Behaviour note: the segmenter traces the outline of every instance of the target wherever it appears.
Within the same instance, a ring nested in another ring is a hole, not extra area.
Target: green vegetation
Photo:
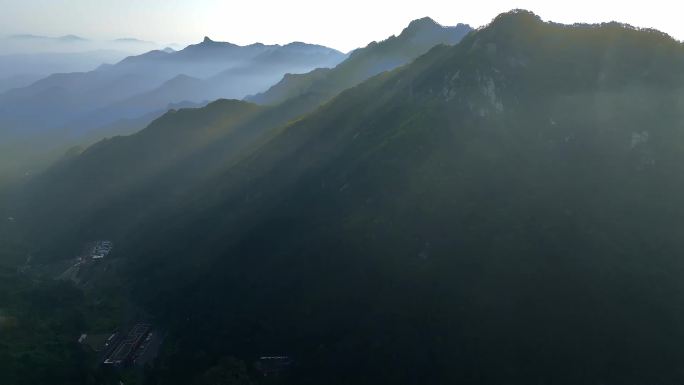
[[[526,11],[503,14],[455,46],[436,46],[411,64],[374,77],[339,94],[313,112],[291,121],[304,109],[285,109],[283,105],[306,106],[302,95],[270,108],[237,101],[219,101],[203,109],[171,112],[136,135],[103,142],[51,170],[26,189],[21,224],[41,248],[43,258],[75,248],[79,238],[111,235],[126,262],[123,286],[171,332],[157,366],[146,373],[142,381],[158,385],[220,383],[338,384],[545,383],[666,384],[682,382],[684,319],[684,259],[684,46],[661,33],[617,24],[566,26],[546,23]],[[280,377],[259,377],[251,365],[260,355],[289,354],[296,364]]]
[[[0,273],[0,369],[3,383],[12,385],[53,383],[60,384],[99,384],[106,383],[102,373],[96,371],[95,355],[89,352],[77,343],[77,339],[88,326],[86,319],[88,311],[83,293],[78,289],[64,282],[37,282],[3,269]]]

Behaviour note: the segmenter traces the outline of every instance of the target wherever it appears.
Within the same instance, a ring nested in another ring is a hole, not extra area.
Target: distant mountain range
[[[149,45],[156,45],[156,43],[149,41],[142,40],[135,38],[120,38],[112,40],[115,42],[122,43],[133,43]]]
[[[241,98],[256,91],[267,91],[247,99],[266,104],[275,104],[291,99],[279,109],[289,111],[282,116],[294,117],[310,111],[337,93],[383,71],[408,63],[437,44],[454,44],[471,30],[468,26],[444,27],[427,18],[411,23],[400,35],[355,51],[350,58],[337,66],[346,56],[339,52],[325,47],[297,42],[282,46],[257,44],[244,46],[214,41],[207,37],[199,44],[191,45],[180,51],[156,50],[127,58],[114,65],[103,65],[89,72],[52,75],[29,86],[8,91],[0,95],[0,122],[5,130],[0,135],[9,146],[22,148],[32,142],[29,137],[37,137],[42,144],[33,150],[49,146],[44,152],[54,154],[68,146],[79,143],[80,138],[98,138],[98,131],[114,134],[108,127],[121,127],[120,134],[128,134],[139,128],[143,117],[153,119],[170,104],[186,102],[202,104],[220,98]],[[300,77],[310,87],[297,92],[297,86],[288,84],[293,77]],[[121,121],[135,121],[137,125],[128,127],[112,123]],[[27,78],[11,78],[3,81],[9,85]],[[32,168],[38,167],[44,160],[33,164]],[[325,78],[318,79],[321,73],[326,73]],[[36,109],[42,110],[42,114],[35,114]]]
[[[19,34],[0,38],[0,94],[10,89],[27,86],[35,81],[55,73],[83,72],[92,70],[105,63],[113,64],[131,55],[137,55],[152,50],[165,47],[156,43],[130,38],[117,39],[110,41],[104,41],[92,40],[73,35],[53,37],[25,34]]]
[[[684,242],[684,108],[684,46],[663,33],[616,24],[566,26],[545,22],[530,12],[516,11],[501,15],[454,46],[438,45],[405,65],[364,80],[379,67],[402,65],[394,48],[422,40],[411,33],[357,51],[338,67],[285,78],[266,105],[234,100],[215,101],[203,108],[172,110],[135,135],[105,140],[55,165],[50,171],[32,181],[20,195],[24,205],[11,211],[16,224],[26,230],[36,258],[69,257],[85,239],[113,239],[123,271],[116,286],[168,328],[172,347],[151,370],[157,382],[169,385],[202,382],[219,358],[230,354],[248,362],[268,352],[284,352],[296,358],[296,367],[273,383],[304,384],[604,383],[608,384],[681,383],[684,288],[681,277]],[[352,72],[354,62],[380,64]],[[152,53],[148,60],[165,60],[164,54]],[[344,81],[352,87],[331,95]],[[391,52],[386,61],[379,55],[385,48]],[[432,25],[424,19],[413,26]]]
[[[282,46],[271,46],[259,45],[240,47],[214,42],[207,38],[201,45],[187,47],[192,53],[178,51],[180,63],[184,68],[169,70],[180,74],[147,91],[121,100],[91,113],[87,119],[88,125],[94,125],[110,116],[120,118],[131,118],[173,103],[184,101],[199,102],[223,98],[240,99],[255,90],[265,89],[281,79],[285,72],[305,72],[313,68],[327,68],[335,65],[345,57],[339,52],[325,47],[299,43],[292,43]],[[199,64],[194,61],[205,56],[209,55],[211,61],[226,54],[225,59],[229,64],[225,66],[221,64],[213,69],[214,63],[207,62]],[[153,59],[155,68],[160,71],[167,66],[176,66],[169,61],[176,59],[159,57]],[[164,52],[172,57],[175,52]],[[248,56],[240,59],[240,55]],[[252,51],[239,53],[237,51]]]
[[[309,94],[314,95],[321,100],[325,100],[348,88],[384,71],[390,70],[408,63],[438,44],[452,45],[457,43],[473,29],[469,26],[462,24],[452,27],[443,27],[428,17],[412,21],[402,32],[399,36],[393,36],[382,42],[374,42],[363,48],[353,51],[348,59],[335,68],[328,71],[316,70],[309,74],[297,75],[289,74],[266,92],[247,97],[246,100],[262,104],[278,104],[290,98]]]
[[[150,176],[162,172],[149,170],[147,164],[150,160],[155,167],[167,167],[163,175],[176,175],[170,180],[188,179],[182,186],[191,187],[198,182],[194,178],[202,177],[217,167],[232,162],[241,149],[249,147],[265,133],[313,111],[338,92],[355,86],[368,77],[410,62],[437,45],[457,43],[471,30],[468,26],[443,27],[429,19],[422,19],[412,23],[399,35],[355,51],[344,61],[332,69],[320,68],[305,74],[284,76],[289,85],[289,79],[299,77],[316,86],[299,93],[288,91],[288,98],[258,110],[254,117],[236,126],[237,133],[223,131],[221,120],[230,116],[222,114],[207,121],[211,123],[206,129],[217,130],[213,133],[211,151],[205,150],[201,160],[188,163],[206,170],[198,174],[193,167],[189,169],[170,160],[164,161],[160,152],[152,151],[143,157],[149,161],[130,156],[134,151],[129,145],[138,147],[137,140],[142,137],[151,142],[166,142],[166,131],[161,129],[147,129],[129,138],[107,141],[97,145],[106,147],[111,157],[120,161],[92,161],[100,166],[109,165],[115,168],[108,171],[101,169],[96,173],[105,178],[112,188],[128,184],[118,177],[133,178],[138,174]],[[141,93],[98,109],[79,124],[85,127],[97,127],[105,120],[122,120],[135,121],[135,125],[107,125],[107,135],[115,134],[111,127],[118,127],[122,133],[129,133],[145,121],[136,118],[151,110],[159,114],[168,106],[169,95],[178,95],[184,100],[193,100],[189,96],[196,95],[200,101],[209,95],[218,98],[222,85],[237,85],[230,79],[239,79],[240,85],[284,65],[297,65],[308,60],[308,56],[318,57],[339,56],[325,47],[294,43],[284,46],[267,46],[259,44],[242,47],[205,38],[203,42],[172,54],[156,51],[127,59],[113,66],[89,73],[73,75],[75,79],[72,84],[78,84],[86,79],[92,83],[101,79],[91,80],[87,77],[104,77],[109,74],[130,73],[129,68],[158,74],[189,71],[194,76],[178,75],[150,91]],[[177,142],[167,145],[175,150],[168,153],[176,160],[181,153],[193,154],[197,152],[193,144],[187,151],[182,149],[196,141],[186,136],[202,132],[204,123],[192,129],[193,120],[186,118],[187,125],[184,131],[178,131]],[[235,65],[231,69],[220,71],[222,64],[217,64],[215,57],[223,57],[222,63],[228,61],[239,62],[240,54],[247,58],[253,66]],[[120,176],[117,172],[125,161],[131,161],[129,174]],[[157,185],[154,190],[144,194],[162,194],[168,190]],[[220,106],[227,102],[212,103],[212,111],[221,111]],[[192,112],[177,112],[178,116],[199,116]],[[57,76],[38,82],[45,90],[50,86],[45,82]],[[235,111],[250,105],[244,103],[234,105]],[[93,191],[94,196],[81,200],[104,199]],[[271,85],[280,78],[280,74],[270,78]],[[62,107],[53,106],[55,113],[63,112]],[[270,90],[270,94],[285,82],[281,82]],[[147,117],[151,120],[157,116],[148,113]],[[174,120],[166,116],[162,120],[166,122]],[[225,146],[232,147],[235,151],[226,151]],[[70,179],[65,176],[59,176],[64,182]],[[200,76],[208,74],[212,75],[204,80]],[[317,82],[318,76],[322,76],[323,82]],[[67,78],[54,80],[64,83]],[[91,137],[97,137],[97,133],[90,132]],[[64,130],[57,130],[59,134],[64,135]],[[87,187],[80,194],[87,194]],[[87,175],[81,172],[79,178]]]
[[[65,73],[90,71],[95,69],[104,63],[115,63],[130,55],[128,51],[111,49],[113,50],[104,50],[77,52],[70,52],[56,53],[52,52],[15,54],[0,55],[0,94],[15,88],[22,88],[30,85],[36,81],[55,73]]]
[[[161,96],[163,105],[185,100],[194,101],[213,99],[222,96],[235,98],[266,87],[287,72],[304,72],[313,68],[334,65],[345,57],[342,53],[326,48],[312,45],[294,44],[283,46],[269,46],[258,44],[242,47],[228,43],[214,42],[207,38],[201,43],[176,52],[152,51],[142,55],[129,57],[112,66],[101,67],[94,71],[79,73],[55,74],[24,88],[12,90],[0,95],[0,118],[4,127],[27,131],[39,132],[69,126],[74,133],[111,122],[111,118],[104,116],[88,119],[86,124],[78,121],[93,115],[98,109],[105,108],[114,103],[125,103],[126,99],[163,87],[165,82],[172,81],[178,86],[177,76],[181,75],[210,80],[213,84],[220,81],[215,90],[204,95],[191,92],[187,95],[181,90]],[[252,80],[245,77],[245,70],[254,72]],[[115,118],[129,118],[125,110]],[[42,110],[44,114],[34,114],[35,109]],[[230,70],[238,74],[232,76]],[[229,84],[238,81],[242,84]],[[159,104],[151,108],[158,109]]]
[[[7,38],[14,40],[45,40],[50,41],[73,42],[84,42],[88,40],[79,36],[73,35],[67,35],[56,37],[51,37],[38,35],[26,34],[14,34],[16,35],[11,35]]]
[[[306,72],[314,68],[334,66],[346,56],[335,50],[317,45],[294,43],[282,46],[257,44],[242,47],[230,43],[216,42],[207,38],[202,42],[177,51],[170,49],[150,51],[141,55],[128,57],[113,65],[102,65],[92,71],[54,74],[23,88],[15,88],[0,94],[0,147],[16,148],[20,142],[24,145],[31,143],[30,138],[37,138],[33,153],[50,152],[75,144],[85,137],[97,137],[95,133],[101,127],[123,120],[137,120],[145,116],[154,118],[157,111],[163,111],[169,104],[189,102],[197,104],[222,97],[237,98],[266,89],[288,72]],[[27,79],[35,80],[30,76],[0,80],[10,86]],[[2,62],[10,66],[23,60],[29,61],[34,58],[21,56]],[[131,133],[127,130],[120,133]]]
[[[80,52],[101,49],[111,49],[112,47],[106,43],[114,43],[130,47],[139,46],[147,46],[148,49],[157,47],[158,43],[152,42],[130,37],[119,38],[110,40],[102,40],[90,39],[76,35],[70,34],[56,37],[31,34],[15,34],[4,37],[0,37],[0,47],[12,54],[17,53],[39,53]]]

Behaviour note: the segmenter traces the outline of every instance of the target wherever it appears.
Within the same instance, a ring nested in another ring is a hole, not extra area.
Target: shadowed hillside
[[[343,92],[308,115],[289,122],[278,108],[233,101],[220,101],[201,109],[170,113],[126,141],[126,151],[105,141],[40,177],[26,193],[22,223],[36,239],[56,228],[44,244],[57,251],[77,246],[79,236],[111,234],[127,262],[127,282],[137,301],[169,328],[172,346],[163,353],[152,384],[203,383],[223,357],[233,356],[250,363],[262,356],[285,354],[297,361],[287,374],[258,382],[289,384],[446,384],[451,383],[494,384],[630,384],[682,382],[684,284],[682,280],[684,241],[684,46],[662,33],[614,23],[570,26],[548,23],[526,11],[504,13],[454,46],[438,45],[408,65],[381,74]],[[131,176],[129,183],[107,184],[111,177]],[[101,200],[118,195],[126,188],[126,201]],[[298,103],[299,95],[284,103]]]

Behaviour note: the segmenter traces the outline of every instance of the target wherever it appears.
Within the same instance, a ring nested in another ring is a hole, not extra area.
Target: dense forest
[[[616,23],[565,25],[546,22],[526,10],[502,14],[484,27],[447,41],[437,33],[429,46],[412,37],[416,28],[443,28],[426,20],[414,22],[403,34],[360,50],[332,69],[287,78],[270,90],[245,101],[218,100],[202,108],[172,110],[136,134],[104,140],[61,161],[14,191],[3,209],[3,258],[19,261],[3,273],[0,294],[0,368],[16,383],[105,383],[120,378],[139,384],[502,384],[673,384],[683,381],[684,302],[684,137],[684,45],[663,33]],[[84,329],[107,330],[135,310],[169,333],[153,366],[118,373],[97,369],[96,359],[73,342]],[[56,282],[43,275],[14,272],[28,253],[37,265],[51,266],[75,255],[86,240],[111,239],[116,247],[110,266],[85,284]],[[344,63],[376,63],[384,48],[406,63],[349,77]],[[291,365],[267,377],[257,364],[262,356],[288,356]],[[396,52],[402,37],[425,48]]]

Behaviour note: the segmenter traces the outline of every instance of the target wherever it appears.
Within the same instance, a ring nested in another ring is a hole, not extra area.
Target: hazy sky
[[[341,0],[333,1],[311,0],[280,0],[276,1],[250,0],[228,1],[212,0],[0,0],[0,35],[24,33],[48,35],[75,34],[95,39],[134,37],[166,44],[173,42],[184,44],[199,41],[205,34],[216,40],[245,44],[258,41],[265,43],[284,43],[292,41],[302,41],[322,44],[346,51],[399,32],[411,20],[428,15],[445,26],[462,22],[477,27],[487,23],[499,13],[516,8],[528,9],[540,15],[543,19],[566,23],[580,22],[620,21],[643,27],[650,27],[662,30],[680,40],[684,39],[684,23],[675,0],[623,1],[579,0],[569,1],[537,0],[450,1],[436,0]]]

